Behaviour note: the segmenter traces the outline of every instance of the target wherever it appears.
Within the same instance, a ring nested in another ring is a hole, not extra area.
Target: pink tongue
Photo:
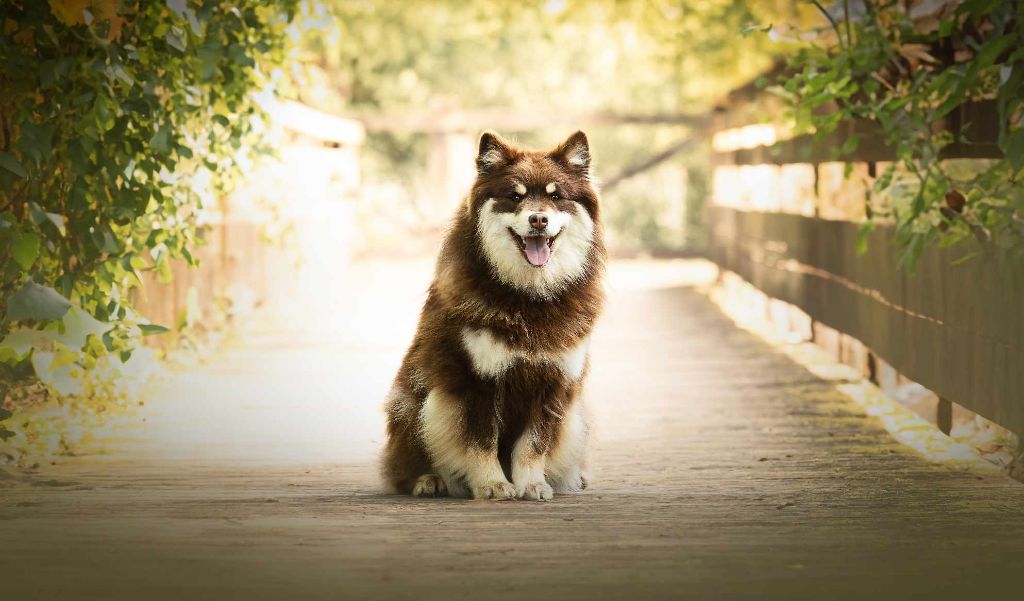
[[[551,254],[551,250],[546,243],[545,237],[541,236],[530,236],[525,238],[526,243],[525,248],[526,255],[530,263],[535,266],[544,266],[548,261]]]

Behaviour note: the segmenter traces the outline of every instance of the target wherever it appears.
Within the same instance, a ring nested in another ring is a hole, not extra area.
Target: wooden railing
[[[800,138],[769,144],[751,144],[744,148],[725,148],[716,153],[712,203],[708,211],[710,257],[724,270],[735,273],[770,297],[795,305],[814,321],[850,337],[864,347],[862,370],[877,381],[881,363],[938,394],[937,421],[948,433],[950,404],[958,404],[1020,435],[1024,432],[1024,276],[1020,270],[986,255],[959,265],[953,263],[963,252],[926,249],[912,275],[899,268],[893,229],[883,224],[871,234],[864,255],[856,252],[859,221],[863,222],[870,180],[880,168],[875,162],[893,160],[892,152],[878,140],[869,138],[857,153],[843,159],[853,164],[851,179],[841,177],[847,165],[830,159],[828,149],[842,144],[842,132],[826,143]],[[945,158],[998,158],[992,123],[983,106],[969,104],[951,118],[973,122],[975,144],[949,147]],[[736,131],[737,123],[722,119],[719,131]]]

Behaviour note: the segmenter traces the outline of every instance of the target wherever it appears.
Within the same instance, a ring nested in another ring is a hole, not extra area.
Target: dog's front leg
[[[512,499],[517,492],[505,476],[497,457],[497,428],[496,417],[474,416],[469,410],[469,404],[442,391],[435,389],[428,394],[421,411],[421,424],[423,439],[435,468],[447,484],[451,494],[463,497],[467,491],[476,499]]]
[[[543,428],[532,427],[527,429],[514,445],[511,458],[512,478],[518,497],[522,499],[548,501],[553,497],[552,487],[547,483],[544,476],[547,447],[546,441],[548,437],[543,434]]]

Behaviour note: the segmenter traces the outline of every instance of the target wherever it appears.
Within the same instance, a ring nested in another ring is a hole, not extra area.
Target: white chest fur
[[[555,365],[566,376],[572,380],[578,380],[582,375],[585,367],[589,345],[589,337],[576,346],[563,352],[549,353],[535,353],[513,349],[492,334],[489,330],[465,328],[462,333],[462,340],[472,362],[474,371],[481,376],[493,378],[501,376],[518,360],[539,363],[549,363]]]

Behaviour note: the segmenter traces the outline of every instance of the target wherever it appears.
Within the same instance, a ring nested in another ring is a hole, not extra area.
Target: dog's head
[[[479,245],[496,278],[512,287],[544,297],[552,296],[570,283],[591,275],[600,261],[599,200],[590,178],[591,155],[585,133],[578,131],[552,151],[532,151],[515,147],[493,133],[484,133],[480,140],[477,160],[478,174],[470,199],[470,213],[474,219]]]

